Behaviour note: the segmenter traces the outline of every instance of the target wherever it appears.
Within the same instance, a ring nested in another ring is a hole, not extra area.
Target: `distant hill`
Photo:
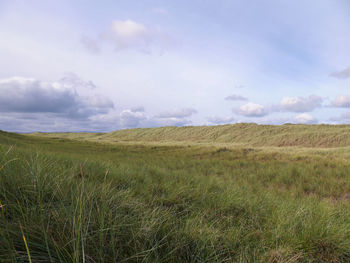
[[[350,146],[350,125],[296,125],[292,124],[278,125],[262,125],[247,123],[239,123],[241,124],[210,126],[197,126],[175,127],[145,128],[141,128],[120,130],[108,133],[56,133],[52,134],[44,133],[36,134],[41,136],[58,137],[64,138],[94,140],[116,142],[163,142],[210,143],[225,143],[255,146],[274,146],[278,147],[287,146],[318,147],[341,147]]]

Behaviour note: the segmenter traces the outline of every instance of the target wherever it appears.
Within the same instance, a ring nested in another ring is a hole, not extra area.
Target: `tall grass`
[[[350,262],[350,207],[349,203],[350,177],[350,163],[343,159],[331,159],[320,156],[302,156],[243,148],[229,149],[225,148],[190,146],[105,145],[98,143],[48,139],[7,134],[0,138],[0,200],[1,204],[0,229],[0,262],[258,262]]]

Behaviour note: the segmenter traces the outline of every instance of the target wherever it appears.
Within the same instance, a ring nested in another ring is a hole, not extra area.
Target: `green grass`
[[[44,134],[32,136],[0,132],[0,262],[224,262],[350,262],[350,163],[347,148],[336,149],[274,148],[246,146],[242,144],[200,144],[190,143],[190,136],[180,144],[121,143],[111,139],[109,144],[95,142],[96,137],[107,136],[113,138],[114,134],[81,134],[74,134],[75,139],[70,141],[72,134]],[[326,129],[333,130],[332,126],[309,126],[314,131]],[[130,131],[130,138],[145,130],[120,131],[123,135]],[[283,129],[287,126],[267,126],[266,133],[270,134],[274,128]],[[232,125],[207,129],[232,129]],[[290,125],[295,129],[308,127]],[[259,133],[263,133],[263,127],[258,126]],[[108,142],[106,138],[100,141]]]

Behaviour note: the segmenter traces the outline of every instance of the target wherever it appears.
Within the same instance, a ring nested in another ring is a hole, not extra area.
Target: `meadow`
[[[19,134],[0,132],[0,262],[226,262],[268,262],[272,263],[315,262],[350,262],[350,130],[350,126],[312,125],[294,125],[268,126],[248,124],[206,127],[172,127],[126,130],[103,134],[93,133]]]

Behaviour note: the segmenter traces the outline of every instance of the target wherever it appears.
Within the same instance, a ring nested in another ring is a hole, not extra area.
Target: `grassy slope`
[[[255,146],[293,146],[316,147],[329,147],[350,146],[350,125],[283,125],[279,126],[250,124],[235,124],[235,125],[180,127],[169,127],[140,129],[122,130],[104,134],[72,134],[68,133],[64,134],[45,134],[48,136],[56,136],[70,138],[91,139],[115,142],[115,141],[170,142],[183,142],[206,143],[225,143]]]
[[[291,154],[287,152],[238,146],[230,148],[193,145],[147,145],[104,144],[74,140],[19,135],[0,132],[0,262],[26,262],[31,258],[33,262],[253,262],[350,262],[350,162],[345,158],[331,158],[327,155],[308,155],[304,152]],[[81,135],[73,135],[82,139]]]

